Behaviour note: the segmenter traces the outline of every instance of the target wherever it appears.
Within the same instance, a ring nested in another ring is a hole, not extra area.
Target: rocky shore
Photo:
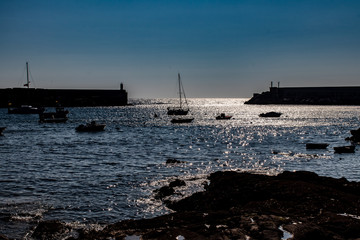
[[[40,222],[32,234],[32,239],[187,239],[292,239],[296,240],[323,239],[360,239],[360,182],[348,182],[345,178],[337,179],[319,176],[315,173],[302,171],[294,172],[284,172],[276,176],[271,176],[227,171],[213,173],[208,178],[210,183],[205,187],[205,191],[196,193],[191,196],[176,202],[166,200],[168,195],[174,194],[173,189],[185,183],[181,182],[164,187],[164,192],[160,189],[157,194],[174,213],[150,219],[122,221],[97,230],[73,229],[65,223],[58,221],[48,221]]]

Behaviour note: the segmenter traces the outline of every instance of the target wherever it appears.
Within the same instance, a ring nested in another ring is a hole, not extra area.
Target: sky
[[[235,0],[197,0],[162,1],[112,0],[0,0],[0,88],[21,87],[26,81],[25,64],[29,61],[31,86],[36,88],[67,89],[118,89],[121,82],[131,98],[158,98],[177,97],[177,76],[180,72],[187,97],[195,98],[212,97],[251,97],[253,93],[267,91],[272,80],[276,86],[279,81],[281,87],[331,86],[360,86],[360,0]]]

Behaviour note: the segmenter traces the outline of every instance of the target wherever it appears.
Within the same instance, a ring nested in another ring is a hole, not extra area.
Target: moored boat
[[[44,123],[59,123],[66,122],[68,119],[67,114],[70,112],[62,107],[57,107],[55,112],[46,112],[39,114],[39,122]]]
[[[184,109],[180,107],[169,107],[168,110],[167,114],[170,115],[187,115],[189,111],[188,109]]]
[[[263,117],[279,117],[283,114],[279,112],[268,112],[266,113],[262,113],[258,116]]]
[[[104,131],[106,124],[98,124],[94,121],[91,121],[93,122],[83,125],[85,124],[82,124],[77,127],[76,126],[76,131],[81,132],[95,132]]]
[[[34,107],[30,105],[22,105],[18,107],[11,107],[13,103],[9,103],[8,106],[8,113],[11,114],[39,114],[45,111],[45,108],[41,107]],[[29,73],[29,69],[28,62],[26,62],[27,81],[26,84],[23,85],[28,88],[30,88]],[[19,103],[15,105],[20,105],[20,103]]]
[[[346,146],[334,147],[334,152],[337,153],[354,153],[355,151],[355,146],[351,145],[352,146]]]
[[[221,113],[220,115],[216,117],[216,120],[228,120],[232,118],[233,117],[229,115],[225,115],[225,113]]]
[[[168,110],[167,113],[169,115],[187,115],[189,111],[188,103],[187,102],[186,97],[183,86],[181,81],[180,74],[179,72],[178,74],[178,78],[179,96],[179,106],[177,107],[168,107],[167,110]]]
[[[171,123],[190,123],[195,119],[193,118],[173,118],[171,121]]]

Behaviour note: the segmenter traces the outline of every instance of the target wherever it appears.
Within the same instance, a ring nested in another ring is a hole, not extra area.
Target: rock
[[[174,191],[173,187],[168,186],[164,186],[159,189],[157,190],[156,191],[155,199],[162,199],[168,196],[170,196],[175,193],[175,189]]]
[[[350,132],[352,136],[350,137],[345,138],[345,140],[350,141],[357,143],[359,143],[360,141],[360,127],[359,129],[353,130],[350,131]]]
[[[1,234],[0,235],[0,240],[7,240],[9,239],[5,236]]]
[[[186,185],[185,181],[178,179],[175,180],[171,182],[170,181],[169,187],[175,187],[186,186]]]
[[[309,224],[302,224],[298,227],[297,227],[294,233],[294,235],[293,240],[320,240],[318,239],[326,240],[330,240],[334,239],[333,237],[328,234],[321,228],[320,227]]]
[[[55,220],[48,220],[50,221],[46,221],[40,222],[34,231],[32,235],[32,238],[42,240],[59,239],[59,236],[69,230],[69,227],[66,227],[62,222]]]
[[[310,239],[360,239],[360,182],[348,182],[345,178],[338,179],[323,177],[311,172],[302,171],[294,172],[284,172],[276,176],[271,176],[228,171],[212,173],[208,178],[210,183],[204,192],[199,192],[177,202],[166,201],[166,197],[174,193],[174,187],[181,185],[181,180],[174,180],[172,186],[165,186],[157,190],[157,198],[167,202],[167,206],[176,212],[150,219],[128,220],[106,226],[103,230],[88,232],[84,231],[77,239],[123,239],[127,236],[137,236],[142,239],[175,239],[179,236],[189,239],[267,239],[281,240],[283,233],[281,227],[292,234],[294,240]],[[35,239],[56,239],[49,232],[61,233],[67,230],[62,223],[54,220],[38,226],[34,233]]]

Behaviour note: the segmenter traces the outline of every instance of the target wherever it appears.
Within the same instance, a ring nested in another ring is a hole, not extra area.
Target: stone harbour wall
[[[28,105],[46,107],[53,107],[59,105],[66,107],[76,107],[99,106],[123,106],[128,104],[128,95],[125,89],[113,90],[67,89],[50,89],[28,88],[10,88],[6,89],[0,89],[0,107],[3,108],[10,106],[16,107],[22,105]]]
[[[270,90],[260,94],[256,93],[253,96],[246,104],[298,104],[321,105],[360,105],[360,87],[355,86],[353,87],[288,87],[284,88],[276,87],[270,87]]]

